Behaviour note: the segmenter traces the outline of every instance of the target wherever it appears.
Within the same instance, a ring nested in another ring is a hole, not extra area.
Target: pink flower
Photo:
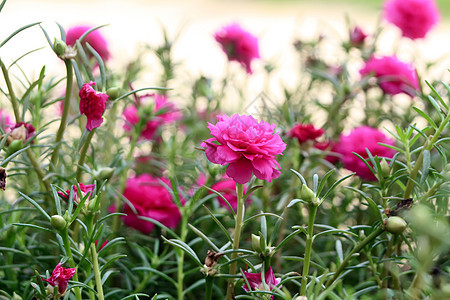
[[[147,121],[145,127],[142,129],[140,137],[142,139],[152,140],[154,137],[157,130],[161,125],[171,123],[181,118],[181,114],[172,102],[169,102],[167,97],[163,95],[155,94],[145,96],[154,98],[155,104],[153,110],[153,114],[150,120]],[[126,108],[123,113],[123,116],[126,122],[123,127],[128,132],[132,130],[135,125],[139,123],[140,119],[138,113],[138,109],[135,105],[131,105]],[[144,103],[139,103],[139,106],[142,108]]]
[[[246,31],[237,23],[232,24],[224,27],[216,32],[214,36],[216,41],[221,44],[223,50],[227,56],[230,61],[236,61],[240,63],[245,67],[248,74],[252,74],[251,64],[252,60],[260,57],[258,45],[258,40],[255,36],[250,33]]]
[[[300,124],[300,123],[296,125],[289,131],[288,136],[292,138],[296,138],[300,144],[302,144],[308,141],[314,141],[325,133],[325,130],[324,130],[320,128],[319,129],[315,128],[313,124]]]
[[[393,95],[404,93],[413,97],[420,88],[417,73],[413,65],[398,60],[396,56],[385,56],[381,57],[373,57],[368,60],[360,71],[360,74],[364,76],[372,74],[378,79],[379,86],[385,93]]]
[[[105,240],[101,245],[97,251],[99,252],[101,250],[107,245],[108,241],[109,240]],[[97,248],[98,244],[98,240],[95,241],[95,245]]]
[[[85,185],[82,183],[77,184],[79,185],[81,193],[81,197],[83,198],[87,195],[89,196],[88,197],[85,202],[85,206],[86,205],[88,204],[93,191],[95,188],[95,184]],[[78,190],[76,185],[73,185],[73,189],[74,193],[73,196],[73,200],[74,204],[79,204],[81,200],[78,194]],[[59,195],[67,201],[69,200],[70,190],[69,188],[65,193],[61,192],[58,192]]]
[[[58,263],[58,264],[53,271],[51,277],[48,279],[42,279],[47,282],[53,287],[58,286],[58,292],[60,295],[64,295],[68,285],[68,281],[74,276],[76,269],[74,268],[67,268],[61,267],[61,263]]]
[[[384,3],[384,19],[398,27],[402,32],[403,36],[412,39],[424,38],[427,34],[438,22],[440,20],[440,16],[438,8],[434,0],[389,0]]]
[[[226,177],[214,184],[211,188],[212,189],[222,194],[229,203],[233,209],[234,211],[235,209],[236,211],[238,202],[237,197],[235,181],[232,179]],[[229,208],[225,201],[220,197],[217,197],[217,198],[219,202],[220,206]],[[244,185],[243,190],[244,195],[248,189]],[[211,191],[208,193],[212,193]]]
[[[350,42],[351,45],[355,47],[357,47],[361,46],[364,42],[367,36],[362,29],[358,26],[356,26],[349,32]]]
[[[270,182],[274,179],[279,177],[280,173],[279,168],[281,168],[279,164],[275,159],[275,155],[280,155],[285,150],[286,146],[278,134],[273,132],[276,125],[261,121],[259,122],[251,116],[235,114],[231,117],[224,115],[218,116],[218,122],[214,125],[209,123],[208,128],[214,137],[204,141],[202,145],[205,149],[206,157],[213,163],[224,165],[228,165],[226,174],[239,184],[247,183],[251,179],[252,173],[258,178]]]
[[[86,115],[87,119],[86,129],[89,131],[100,126],[103,121],[102,115],[105,109],[105,104],[108,99],[108,95],[104,93],[97,92],[91,87],[95,85],[95,82],[91,82],[89,83],[85,83],[79,92],[80,101],[79,106],[80,112]]]
[[[10,117],[5,111],[6,110],[0,109],[0,129],[1,127],[4,131],[7,128],[11,127],[13,124]]]
[[[333,140],[329,140],[327,141],[319,142],[315,142],[313,146],[315,148],[324,151],[331,152],[331,154],[325,156],[325,160],[329,161],[330,163],[335,164],[339,159],[337,155],[330,155],[336,152],[336,142],[332,141]]]
[[[395,153],[393,149],[380,145],[379,143],[394,145],[394,141],[386,136],[380,131],[378,129],[365,126],[364,126],[353,129],[354,130],[347,135],[341,135],[340,139],[336,147],[336,152],[342,155],[341,160],[345,168],[354,172],[359,176],[367,180],[376,180],[375,176],[365,164],[355,155],[352,153],[355,152],[367,160],[368,156],[366,150],[367,148],[373,156],[392,158]]]
[[[250,286],[250,289],[245,283],[242,287],[246,292],[253,291],[272,291],[274,287],[275,287],[281,282],[281,278],[275,278],[275,276],[271,267],[269,267],[269,269],[265,274],[264,279],[265,277],[265,285],[262,280],[262,276],[261,272],[259,273],[252,273],[246,272],[244,271],[243,273],[248,282]],[[273,296],[270,298],[273,299]]]
[[[83,44],[87,42],[100,56],[104,61],[108,60],[110,57],[110,53],[108,49],[107,41],[105,39],[101,34],[98,29],[88,34],[83,40],[82,43]],[[66,45],[74,46],[77,39],[78,39],[86,32],[93,27],[87,26],[76,26],[71,28],[67,31],[66,38]]]
[[[10,132],[9,138],[13,140],[18,140],[27,141],[35,135],[35,129],[33,125],[29,123],[21,122],[18,123],[13,125],[11,124],[8,129],[7,131]]]
[[[166,183],[170,188],[171,184],[167,178],[155,178],[148,174],[143,174],[128,179],[126,185],[123,195],[132,203],[137,212],[137,216],[127,204],[124,205],[124,212],[128,215],[123,217],[124,225],[137,229],[145,234],[149,234],[154,229],[154,224],[145,220],[139,219],[138,216],[148,217],[157,221],[170,228],[176,228],[181,219],[181,214],[170,193],[161,182]]]

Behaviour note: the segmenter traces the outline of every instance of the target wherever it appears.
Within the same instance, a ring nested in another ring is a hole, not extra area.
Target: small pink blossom
[[[60,295],[64,295],[66,291],[68,285],[68,281],[74,276],[76,269],[74,268],[67,268],[61,267],[61,263],[58,263],[58,264],[53,271],[51,277],[47,279],[42,279],[47,282],[53,287],[58,286],[58,292]]]
[[[222,194],[222,195],[226,199],[233,209],[234,210],[238,209],[237,208],[238,202],[235,182],[234,180],[230,178],[224,177],[223,179],[215,183],[211,188],[212,189]],[[217,197],[217,198],[219,202],[220,206],[229,208],[227,204],[221,197]],[[244,195],[248,189],[244,185],[243,190]],[[208,193],[212,193],[211,191]]]
[[[393,95],[404,93],[413,97],[420,88],[417,73],[413,65],[400,61],[394,56],[385,56],[381,57],[372,57],[366,62],[363,68],[359,71],[362,76],[366,76],[372,74],[378,79],[378,83],[380,87],[385,93]]]
[[[437,6],[434,0],[387,0],[384,4],[384,19],[398,27],[402,32],[403,36],[412,39],[424,38],[427,34],[440,20],[440,14]]]
[[[274,133],[275,125],[262,121],[259,122],[251,116],[235,114],[231,117],[224,115],[218,116],[219,121],[215,124],[208,123],[208,128],[211,132],[212,138],[206,140],[201,144],[205,149],[206,157],[213,163],[223,165],[228,165],[226,174],[239,184],[247,183],[251,178],[253,173],[258,178],[270,182],[274,179],[279,177],[281,167],[274,157],[281,154],[285,150],[286,145],[277,133]]]
[[[395,153],[393,149],[387,147],[379,144],[381,143],[389,145],[394,145],[394,141],[385,135],[380,131],[378,129],[366,126],[362,126],[354,129],[348,135],[341,135],[340,139],[335,149],[337,153],[341,154],[341,160],[345,168],[356,173],[359,176],[367,180],[376,180],[375,176],[360,158],[353,154],[353,152],[358,154],[367,160],[368,156],[366,149],[368,149],[373,156],[383,157],[388,158],[392,158]]]
[[[10,127],[14,124],[11,119],[11,117],[4,111],[6,110],[0,109],[0,128],[2,128],[4,130]]]
[[[104,61],[108,60],[110,58],[110,54],[107,43],[106,39],[102,36],[98,29],[91,32],[83,39],[82,44],[89,43],[92,47],[100,56]],[[76,42],[76,40],[80,38],[83,34],[93,27],[87,26],[76,26],[71,28],[67,32],[66,37],[66,41],[67,45],[74,46]]]
[[[89,131],[100,126],[103,122],[102,115],[105,109],[105,105],[107,100],[109,96],[104,93],[97,92],[91,87],[95,85],[95,82],[91,82],[89,83],[85,83],[80,90],[79,93],[80,100],[79,107],[81,113],[86,115],[87,119],[86,129]]]
[[[237,23],[232,24],[224,27],[215,33],[214,37],[217,42],[221,44],[223,50],[227,56],[230,61],[236,61],[245,67],[248,74],[252,74],[251,61],[260,57],[258,45],[258,41],[257,37],[246,31]]]
[[[154,229],[154,224],[145,220],[139,219],[139,216],[147,217],[155,220],[170,228],[176,228],[181,219],[181,214],[171,195],[162,182],[170,187],[171,185],[169,179],[160,177],[159,179],[148,174],[141,174],[141,175],[129,178],[127,181],[123,196],[129,200],[137,211],[137,216],[133,211],[131,207],[125,204],[123,209],[127,216],[122,217],[125,225],[136,229],[145,234],[149,234]]]
[[[300,144],[304,144],[308,141],[315,141],[318,137],[322,136],[325,132],[326,131],[321,128],[315,128],[313,124],[299,124],[301,123],[297,124],[289,131],[288,136],[292,138],[296,138]]]
[[[350,44],[355,47],[358,47],[364,44],[365,39],[367,38],[367,34],[358,26],[356,26],[350,30],[349,35],[350,40]]]
[[[140,138],[150,140],[154,139],[156,131],[160,126],[164,124],[168,124],[180,119],[182,116],[178,109],[176,107],[174,103],[170,102],[166,96],[158,94],[153,94],[144,96],[146,98],[150,97],[154,99],[153,115],[150,120],[147,121],[144,127],[141,132]],[[126,122],[125,122],[124,126],[125,131],[130,132],[135,125],[139,123],[140,119],[136,105],[131,105],[126,108],[123,113],[123,116]],[[146,104],[143,100],[142,103],[139,103],[139,107],[144,107],[142,106]]]
[[[33,125],[30,123],[20,122],[16,124],[11,124],[6,132],[10,132],[9,138],[11,138],[11,140],[21,140],[25,142],[34,137],[35,133],[35,129]]]
[[[79,185],[81,193],[81,197],[83,198],[87,195],[89,196],[88,197],[85,202],[85,205],[87,205],[89,201],[93,191],[95,188],[95,184],[85,185],[82,183],[77,184]],[[75,204],[79,204],[81,200],[78,194],[78,190],[76,185],[72,185],[73,191],[73,201]],[[59,195],[67,201],[69,200],[70,190],[69,188],[65,193],[61,192],[58,192]]]
[[[269,269],[265,274],[264,279],[265,277],[265,284],[263,283],[262,276],[261,272],[257,273],[252,273],[246,272],[244,271],[243,273],[248,282],[250,286],[250,289],[245,283],[242,287],[246,292],[253,291],[272,291],[274,287],[275,287],[280,284],[281,280],[281,278],[275,278],[275,276],[271,267],[269,267]],[[273,296],[270,298],[273,299]]]

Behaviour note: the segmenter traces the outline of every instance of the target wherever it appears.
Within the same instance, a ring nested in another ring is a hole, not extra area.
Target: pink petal
[[[244,184],[251,180],[252,174],[252,169],[253,169],[252,165],[249,160],[243,159],[241,159],[235,162],[231,163],[230,163],[226,171],[226,174],[230,177],[236,182],[240,184]]]

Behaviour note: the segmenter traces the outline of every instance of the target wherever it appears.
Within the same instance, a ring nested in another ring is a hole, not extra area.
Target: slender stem
[[[239,245],[241,232],[243,224],[243,220],[245,208],[245,205],[243,197],[243,185],[236,183],[237,198],[238,202],[237,211],[235,219],[235,230],[233,240],[233,250],[239,249]],[[231,300],[233,292],[234,287],[233,278],[228,279],[228,286],[226,299]],[[236,273],[237,261],[230,264],[229,275],[235,275]],[[237,252],[233,252],[230,260],[235,260],[238,256]]]
[[[68,226],[61,231],[63,242],[64,248],[66,252],[66,255],[69,257],[68,262],[70,267],[72,268],[76,268],[76,265],[74,261],[70,245],[70,243],[68,231]],[[78,300],[82,300],[81,289],[77,286],[78,287],[74,287],[74,291],[76,299]],[[78,268],[74,274],[73,279],[74,281],[78,281]]]
[[[205,281],[205,300],[212,300],[212,290],[214,278],[214,276],[206,276]]]
[[[379,227],[374,231],[362,241],[348,254],[344,260],[340,265],[333,275],[327,282],[325,286],[328,287],[337,279],[352,258],[354,254],[358,252],[362,249],[370,242],[373,240],[382,233],[385,231],[382,227]]]
[[[72,92],[73,80],[73,72],[72,63],[70,59],[64,60],[66,68],[66,72],[67,76],[66,81],[66,92],[64,102],[63,110],[60,123],[59,129],[58,129],[55,141],[55,147],[52,154],[50,168],[55,168],[58,158],[58,154],[61,142],[67,123],[67,117],[70,105],[70,100]]]
[[[306,247],[305,251],[303,268],[300,293],[301,297],[306,295],[308,276],[312,249],[312,245],[314,238],[313,234],[315,218],[318,207],[316,204],[312,203],[309,206],[309,216],[306,241]]]
[[[50,193],[51,192],[51,188],[49,183],[48,180],[44,179],[45,175],[41,168],[41,167],[36,159],[36,158],[30,148],[29,147],[26,151],[28,157],[34,169],[38,176],[40,181],[43,183],[46,190],[46,191]]]
[[[82,169],[81,167],[83,166],[86,156],[87,151],[90,145],[90,143],[95,132],[95,128],[90,131],[86,140],[80,153],[77,170],[76,177],[76,179],[79,183],[81,180],[82,173]]]
[[[178,300],[183,300],[184,298],[184,283],[183,285],[184,279],[184,251],[179,250],[177,253],[178,270],[177,271],[177,294]],[[182,217],[181,232],[180,237],[181,239],[184,243],[187,235],[187,222],[189,214],[185,210]]]
[[[93,267],[95,282],[96,282],[97,294],[98,299],[103,300],[104,300],[103,290],[102,283],[101,274],[98,261],[98,256],[95,245],[93,242],[90,247],[91,257]]]
[[[19,111],[19,107],[17,99],[15,95],[9,75],[8,71],[2,60],[0,58],[0,65],[8,89],[9,95],[10,100],[13,107],[16,123],[19,123],[21,120]]]

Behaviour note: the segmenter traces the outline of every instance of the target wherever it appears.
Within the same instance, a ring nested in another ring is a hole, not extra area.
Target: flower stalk
[[[76,174],[76,178],[77,182],[81,182],[82,171],[82,167],[84,163],[86,156],[86,154],[93,136],[95,132],[95,128],[94,127],[89,133],[83,146],[81,150]]]
[[[309,216],[307,232],[306,240],[306,244],[302,274],[301,286],[300,293],[301,296],[306,296],[306,291],[307,287],[308,277],[309,270],[311,258],[312,246],[314,239],[313,231],[314,229],[314,224],[319,202],[314,202],[314,201],[308,205],[309,211]]]
[[[73,268],[77,268],[75,263],[73,257],[70,244],[69,234],[68,230],[68,226],[66,226],[61,232],[64,248],[67,256],[69,257],[68,262],[70,267]],[[74,290],[76,300],[82,300],[81,289],[77,286],[73,288]],[[73,281],[78,281],[78,271],[76,271],[73,277]]]

